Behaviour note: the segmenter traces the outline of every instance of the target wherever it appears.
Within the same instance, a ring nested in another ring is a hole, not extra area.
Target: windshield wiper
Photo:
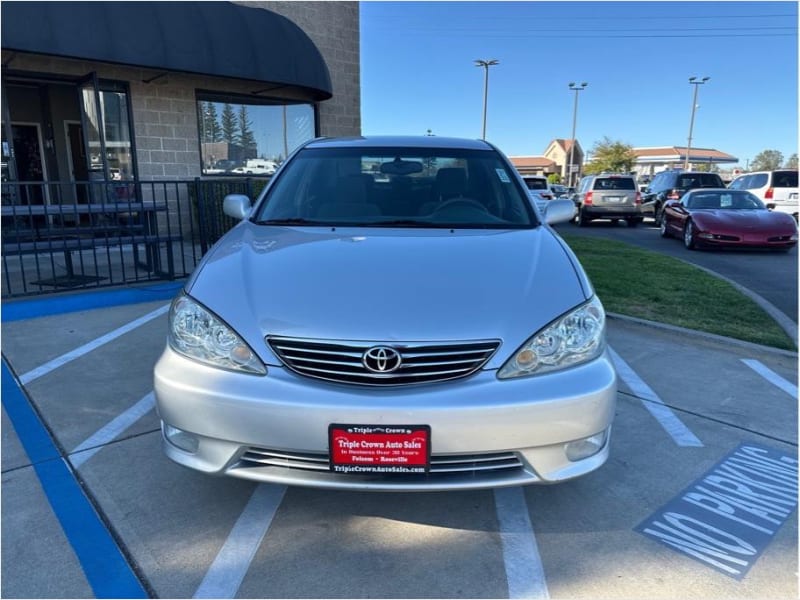
[[[256,225],[323,225],[325,224],[318,221],[309,220],[304,218],[297,217],[295,218],[271,219],[256,221]]]

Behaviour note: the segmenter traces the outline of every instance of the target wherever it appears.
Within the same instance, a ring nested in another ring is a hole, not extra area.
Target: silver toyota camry
[[[197,471],[279,483],[342,489],[416,491],[467,489],[558,482],[588,473],[606,462],[616,397],[616,375],[605,347],[605,311],[576,257],[548,224],[571,219],[574,207],[570,200],[551,200],[543,210],[535,207],[516,171],[505,156],[488,142],[435,137],[385,138],[316,139],[302,146],[283,164],[256,201],[236,195],[225,197],[224,212],[241,221],[207,253],[171,307],[167,347],[155,368],[155,389],[165,452],[172,460]]]

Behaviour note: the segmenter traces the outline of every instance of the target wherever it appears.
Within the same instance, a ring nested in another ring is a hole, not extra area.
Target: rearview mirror
[[[397,156],[392,162],[382,163],[380,167],[380,172],[384,174],[397,175],[407,175],[423,172],[423,166],[420,162],[404,160]]]

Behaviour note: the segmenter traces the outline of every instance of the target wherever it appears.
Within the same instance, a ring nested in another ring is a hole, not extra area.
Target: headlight
[[[497,374],[500,379],[539,374],[564,368],[592,360],[601,354],[604,348],[605,330],[605,312],[599,299],[595,296],[591,300],[556,320],[528,340],[503,366]]]
[[[229,327],[209,311],[186,295],[181,295],[172,304],[170,314],[168,343],[176,351],[186,356],[212,366],[242,372],[264,375],[267,369],[246,343]]]

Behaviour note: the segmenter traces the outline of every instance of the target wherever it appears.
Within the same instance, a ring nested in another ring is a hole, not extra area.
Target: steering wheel
[[[480,210],[484,212],[488,212],[487,208],[475,199],[459,197],[446,200],[436,207],[435,212],[438,212],[446,208],[453,206],[461,205]]]

